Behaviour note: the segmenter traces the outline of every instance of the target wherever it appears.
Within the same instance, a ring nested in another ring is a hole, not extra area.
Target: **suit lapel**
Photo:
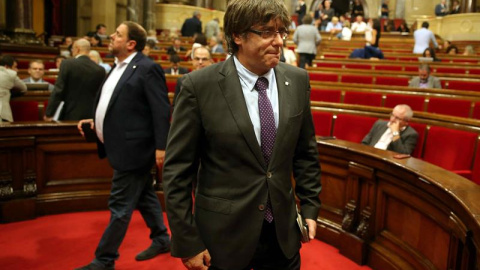
[[[259,162],[264,168],[266,165],[260,147],[256,138],[255,134],[246,105],[246,102],[242,91],[242,87],[234,64],[233,57],[225,61],[219,73],[225,77],[219,80],[219,85],[235,121],[239,129],[243,135],[250,149]]]

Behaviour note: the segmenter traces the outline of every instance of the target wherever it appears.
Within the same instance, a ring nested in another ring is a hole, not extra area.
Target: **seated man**
[[[182,42],[179,38],[175,38],[173,42],[172,46],[168,47],[167,52],[167,54],[179,54],[181,52],[185,52],[188,50],[185,47],[181,46]]]
[[[53,91],[54,87],[54,85],[44,80],[43,81],[44,72],[45,74],[44,64],[42,60],[32,60],[29,65],[28,73],[30,74],[30,78],[23,79],[24,82],[29,83],[48,83],[48,87],[49,91]]]
[[[182,75],[188,73],[189,71],[187,68],[179,66],[179,62],[181,61],[180,57],[176,54],[174,54],[170,56],[170,59],[171,67],[164,69],[165,74],[178,75]]]
[[[428,64],[421,64],[419,67],[419,76],[412,79],[409,84],[409,87],[422,88],[437,88],[441,89],[442,88],[441,83],[439,78],[432,76],[430,76],[430,68]]]
[[[351,25],[351,29],[353,33],[363,33],[365,32],[367,28],[367,24],[363,21],[363,17],[360,15],[359,14],[356,18],[355,22]]]
[[[408,125],[410,120],[413,116],[413,112],[409,106],[402,104],[395,107],[391,113],[389,121],[379,120],[375,123],[369,133],[362,139],[362,144],[373,146],[376,148],[393,151],[399,153],[406,154],[410,154],[414,151],[418,138],[418,133],[413,128]]]

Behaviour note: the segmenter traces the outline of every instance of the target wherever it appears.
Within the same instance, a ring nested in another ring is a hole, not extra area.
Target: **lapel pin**
[[[285,82],[285,85],[288,86],[289,84],[289,82]]]
[[[136,67],[136,65],[134,65],[133,68],[134,70]]]

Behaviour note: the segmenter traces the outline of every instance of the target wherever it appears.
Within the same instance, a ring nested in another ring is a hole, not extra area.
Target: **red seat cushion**
[[[471,105],[471,101],[465,100],[454,99],[446,98],[440,98],[432,97],[429,101],[427,112],[441,114],[468,118],[469,116]]]
[[[39,111],[38,102],[36,101],[17,101],[13,100],[10,103],[14,122],[23,121],[39,121]]]
[[[313,72],[309,72],[309,76],[311,81],[316,81],[333,82],[337,82],[338,80],[338,75],[336,74],[321,73]]]
[[[409,80],[408,78],[400,77],[396,77],[390,76],[392,77],[384,76],[378,76],[377,75],[375,84],[380,85],[387,85],[404,86],[408,86],[409,84]]]
[[[382,104],[382,94],[379,93],[363,92],[345,91],[344,103],[349,104],[354,104],[370,106],[375,106],[380,107]]]
[[[340,90],[336,90],[318,89],[314,88],[316,89],[311,89],[311,101],[316,101],[333,102],[340,103],[341,99],[341,92]]]
[[[318,111],[316,110],[312,110],[312,115],[315,128],[315,135],[320,136],[329,136],[331,135],[331,131],[333,119],[333,114],[331,113]]]
[[[453,81],[448,81],[448,89],[460,90],[475,91],[480,91],[480,81],[457,81],[451,80]]]
[[[475,119],[479,119],[480,121],[480,102],[476,102],[475,105],[473,112],[473,116],[471,116]]]
[[[361,69],[368,70],[372,69],[371,65],[367,64],[345,64],[345,67],[349,69]]]
[[[335,68],[342,68],[342,64],[340,63],[321,62],[319,63],[315,63],[316,67]]]
[[[373,78],[372,76],[354,75],[342,75],[341,78],[341,82],[349,83],[368,84],[372,84],[373,82]]]
[[[337,139],[345,140],[358,143],[361,143],[362,139],[366,136],[377,119],[372,117],[359,116],[357,115],[340,114],[337,115],[334,123],[333,134]]]
[[[173,93],[175,93],[176,81],[167,81],[167,86],[168,92]]]
[[[402,104],[406,104],[410,106],[412,110],[417,111],[423,111],[425,99],[423,96],[409,95],[408,95],[387,94],[385,102],[385,107],[392,108],[393,108],[397,105]]]
[[[398,66],[384,65],[378,65],[374,66],[374,69],[377,70],[381,70],[398,71],[402,71],[402,66]]]
[[[475,158],[474,163],[474,167],[473,167],[471,180],[477,184],[479,184],[480,186],[480,142],[477,142],[477,146]]]

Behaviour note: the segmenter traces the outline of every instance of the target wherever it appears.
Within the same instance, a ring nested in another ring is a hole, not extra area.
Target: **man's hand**
[[[210,265],[211,258],[209,253],[207,249],[205,249],[205,250],[193,257],[187,258],[182,259],[182,262],[187,269],[192,270],[208,270],[208,269]]]
[[[156,149],[156,164],[159,168],[161,164],[163,164],[165,156],[165,150],[162,150]]]
[[[90,125],[90,128],[93,129],[94,129],[94,123],[93,119],[83,119],[85,120],[80,120],[77,126],[77,128],[82,136],[85,137],[84,133],[82,129],[82,124],[87,123],[91,124]]]
[[[398,120],[394,120],[396,121],[391,121],[389,127],[390,128],[392,132],[398,132],[400,131],[399,122]]]
[[[316,221],[312,219],[305,219],[306,222],[308,226],[309,232],[309,236],[310,240],[313,240],[315,238],[317,225]]]
[[[53,117],[47,117],[46,114],[43,118],[44,121],[48,122],[52,122],[53,121]]]

